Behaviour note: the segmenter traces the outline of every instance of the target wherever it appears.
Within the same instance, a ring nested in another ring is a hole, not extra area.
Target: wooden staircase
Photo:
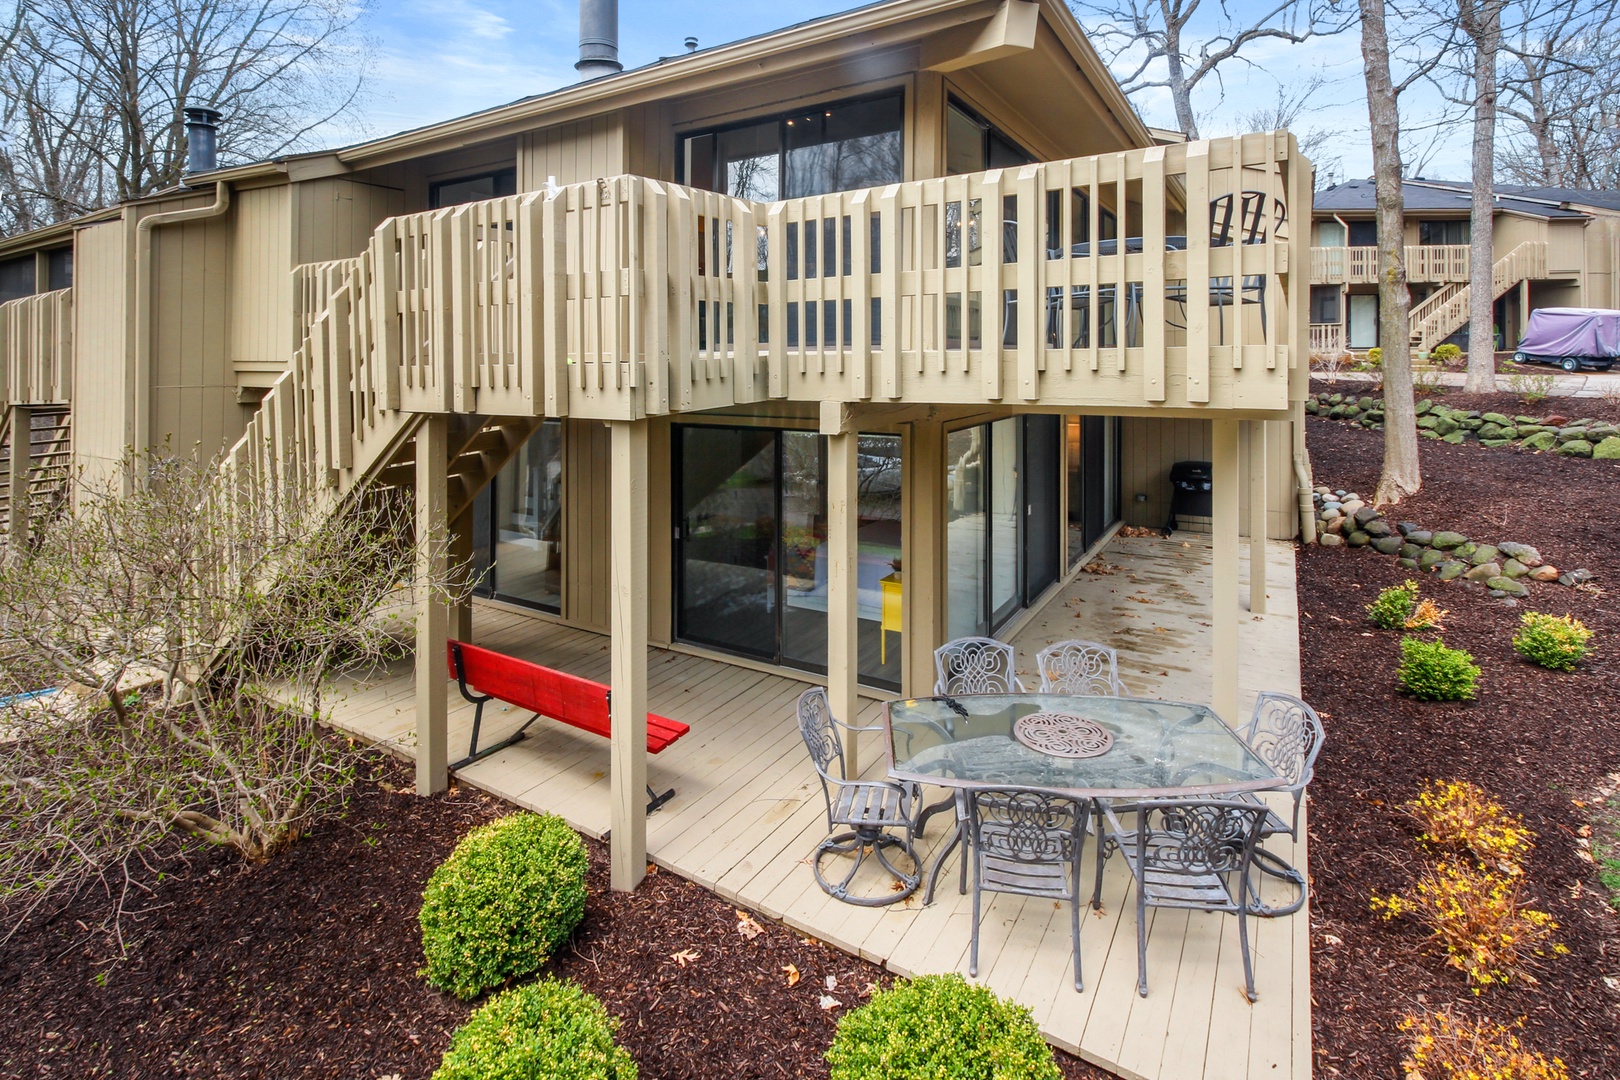
[[[71,410],[67,404],[8,410],[0,421],[0,540],[8,542],[22,514],[35,521],[60,511],[66,503],[72,471]],[[25,439],[27,453],[26,488],[13,492],[13,454]],[[16,426],[17,417],[29,417],[29,422],[26,432]]]
[[[1471,288],[1467,283],[1449,282],[1442,285],[1410,311],[1411,343],[1415,351],[1426,354],[1469,322]],[[1524,241],[1493,265],[1493,301],[1523,281],[1544,278],[1547,273],[1547,243],[1543,241]]]

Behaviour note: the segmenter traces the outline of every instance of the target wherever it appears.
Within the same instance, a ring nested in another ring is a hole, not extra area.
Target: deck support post
[[[1248,421],[1248,468],[1249,512],[1248,516],[1250,577],[1249,608],[1251,615],[1265,614],[1267,610],[1267,547],[1269,487],[1267,473],[1267,422],[1263,420]]]
[[[633,891],[645,876],[647,863],[646,812],[648,679],[647,672],[648,628],[648,423],[644,421],[612,421],[611,428],[611,627],[610,882],[615,891]]]
[[[1229,724],[1236,724],[1238,719],[1239,547],[1239,421],[1234,418],[1211,419],[1212,503],[1212,687],[1211,706]]]
[[[930,582],[943,581],[944,525],[948,518],[945,485],[945,430],[939,421],[923,419],[910,424],[903,447],[906,480],[903,489],[902,526],[903,531],[902,642],[903,655],[902,692],[916,697],[931,694],[935,676],[932,650],[946,640],[944,616],[944,589],[933,588]]]
[[[16,551],[26,546],[30,529],[30,490],[29,479],[32,468],[32,424],[33,408],[15,404],[10,410],[9,501],[7,527],[8,544]]]
[[[857,598],[858,562],[858,435],[846,424],[839,424],[844,430],[828,433],[828,483],[827,502],[828,526],[828,697],[834,716],[853,726],[858,708],[858,621]],[[859,776],[860,762],[857,735],[850,731],[845,744],[845,774]]]
[[[416,751],[416,788],[419,795],[432,795],[448,787],[446,643],[449,611],[440,587],[446,579],[448,547],[447,496],[447,472],[449,449],[448,417],[440,413],[425,417],[415,437],[415,525],[417,553],[415,683],[417,742]]]

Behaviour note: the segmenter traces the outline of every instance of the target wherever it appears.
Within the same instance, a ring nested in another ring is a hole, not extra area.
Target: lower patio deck
[[[954,860],[946,869],[935,904],[924,908],[920,894],[887,908],[858,908],[833,900],[816,887],[806,858],[826,831],[821,794],[791,711],[807,682],[683,651],[652,649],[648,660],[651,710],[693,725],[690,734],[647,762],[650,784],[677,796],[647,820],[647,848],[652,861],[748,908],[903,975],[967,971],[972,897],[956,893]],[[1085,991],[1071,987],[1068,912],[1048,900],[986,896],[979,981],[1029,1007],[1049,1041],[1124,1077],[1175,1080],[1311,1076],[1308,910],[1283,919],[1250,922],[1259,1002],[1246,1001],[1235,918],[1215,913],[1149,911],[1149,997],[1137,996],[1134,909],[1127,896],[1128,871],[1117,857],[1108,862],[1101,913],[1084,912],[1081,934]],[[1132,695],[1207,702],[1210,692],[1209,547],[1207,539],[1179,533],[1172,539],[1118,539],[1014,636],[1023,668],[1049,642],[1077,636],[1114,645],[1120,651],[1121,675]],[[608,742],[569,727],[540,722],[516,745],[458,772],[459,779],[520,806],[559,814],[585,833],[599,838],[609,825]],[[1299,650],[1292,547],[1268,546],[1269,614],[1248,617],[1243,626],[1239,679],[1246,709],[1258,689],[1299,692]],[[492,605],[478,605],[474,619],[475,643],[597,680],[608,680],[608,639]],[[408,663],[365,683],[338,686],[332,710],[335,725],[409,756],[414,744],[413,678]],[[452,689],[449,721],[452,758],[466,745],[473,710]],[[496,742],[527,717],[494,701],[486,710],[484,741]],[[948,814],[934,818],[918,848],[928,859],[949,835]],[[869,736],[860,750],[867,777],[881,775],[881,750]],[[1267,845],[1302,868],[1306,851],[1281,837]],[[858,723],[880,723],[881,702],[865,698]]]

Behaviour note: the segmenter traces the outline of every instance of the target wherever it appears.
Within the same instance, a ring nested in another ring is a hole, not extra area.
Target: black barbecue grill
[[[1179,461],[1172,466],[1169,476],[1172,492],[1170,515],[1164,531],[1167,536],[1176,528],[1178,516],[1195,516],[1208,517],[1212,515],[1212,464],[1207,461]]]

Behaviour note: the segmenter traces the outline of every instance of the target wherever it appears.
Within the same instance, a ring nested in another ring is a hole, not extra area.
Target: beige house
[[[1185,614],[1142,636],[1193,663],[1152,670],[1238,719],[1240,664],[1271,688],[1298,690],[1292,622],[1267,623],[1267,540],[1297,534],[1308,366],[1311,167],[1286,131],[1191,142],[1156,137],[1138,118],[1064,4],[1050,0],[890,0],[739,42],[606,74],[498,108],[338,150],[189,173],[186,186],[0,243],[7,488],[47,487],[67,463],[94,471],[165,440],[220,455],[233,498],[270,498],[291,487],[340,498],[366,479],[414,489],[421,534],[442,536],[480,571],[485,598],[470,608],[420,607],[415,674],[343,706],[354,731],[403,724],[423,792],[444,787],[458,705],[443,672],[446,636],[476,639],[610,682],[614,736],[600,766],[587,745],[542,767],[550,788],[492,758],[475,781],[612,834],[614,886],[632,889],[648,867],[645,718],[650,704],[694,722],[694,734],[655,767],[690,769],[682,798],[658,814],[655,857],[716,889],[865,954],[891,960],[929,942],[813,899],[797,881],[812,775],[788,721],[794,687],[825,681],[839,717],[871,716],[877,698],[931,691],[934,647],[949,638],[1080,628],[1058,600],[1125,524],[1160,528],[1170,514],[1170,466],[1185,459],[1213,463],[1212,516],[1180,520],[1211,538],[1138,551],[1136,569]],[[1068,990],[1050,997],[1049,1037],[1134,1075],[1203,1076],[1206,1049],[1253,1024],[1252,1076],[1309,1075],[1308,924],[1302,916],[1270,937],[1273,997],[1254,1010],[1228,987],[1232,945],[1187,951],[1190,1016],[1173,1045],[1125,1038],[1126,1019]],[[717,839],[711,813],[767,797],[764,788],[805,792],[772,840]],[[27,500],[9,499],[3,519],[13,539],[28,528]]]
[[[1521,337],[1529,312],[1540,307],[1620,307],[1620,193],[1499,185],[1493,210],[1494,294],[1498,350],[1511,350]],[[1373,181],[1351,180],[1316,193],[1313,207],[1310,319],[1313,352],[1364,351],[1378,345],[1377,246]],[[1465,345],[1469,312],[1469,255],[1471,188],[1467,183],[1415,179],[1403,183],[1406,269],[1412,292],[1411,343],[1422,354],[1449,340]]]

